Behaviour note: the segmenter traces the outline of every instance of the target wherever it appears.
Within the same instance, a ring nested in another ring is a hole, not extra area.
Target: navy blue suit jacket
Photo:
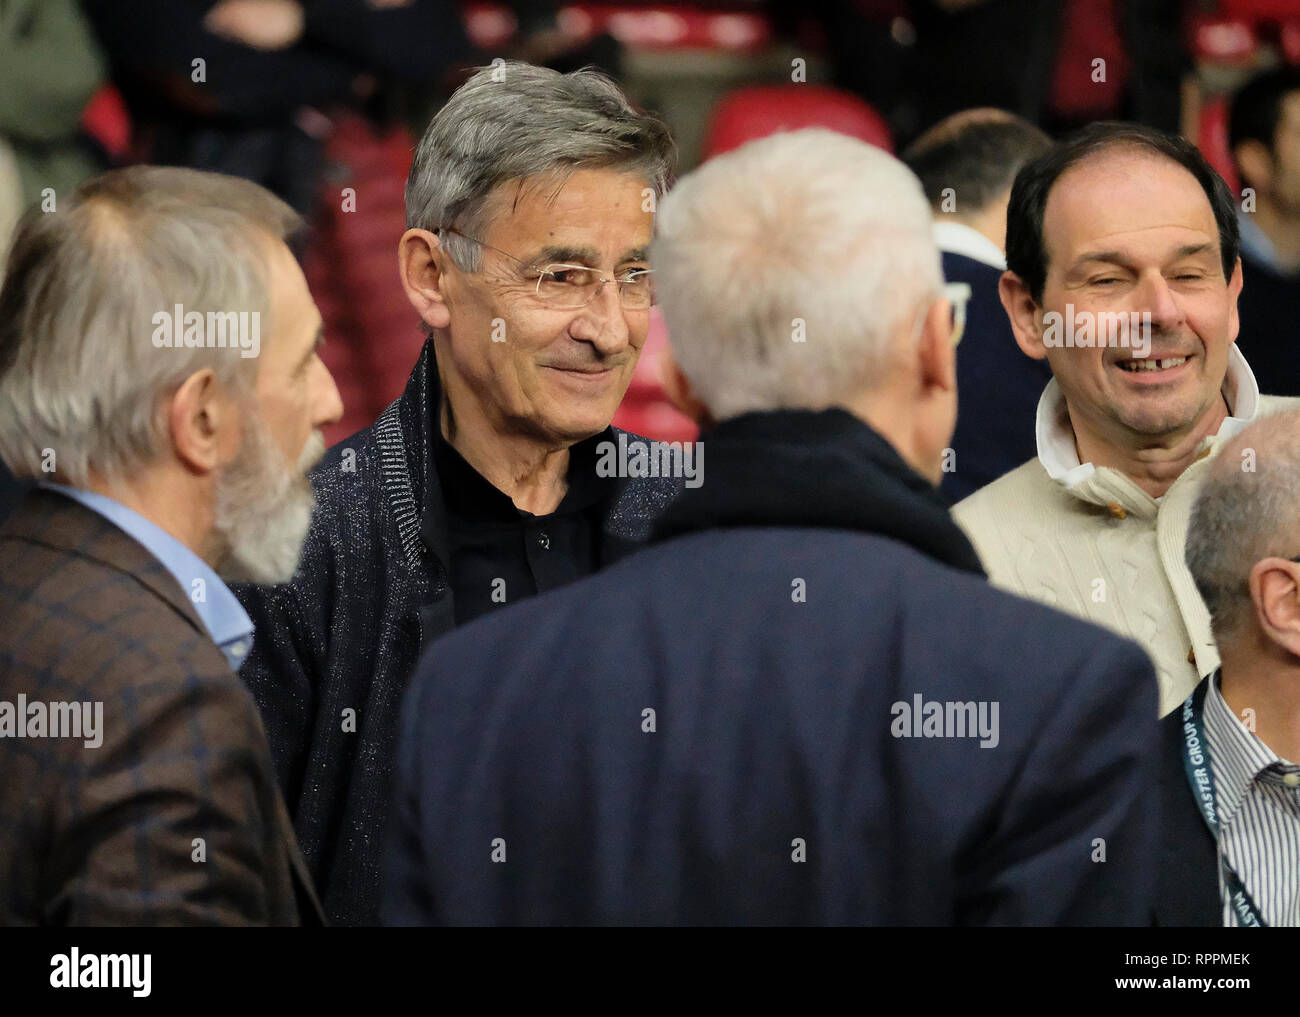
[[[1240,324],[1238,346],[1252,368],[1262,393],[1275,395],[1300,396],[1300,275],[1284,276],[1242,254],[1244,286],[1238,301]]]
[[[1046,361],[1030,359],[1018,347],[997,291],[1001,270],[960,254],[942,253],[943,273],[948,282],[966,282],[972,287],[965,332],[957,351],[958,417],[951,445],[955,453],[955,470],[944,474],[941,489],[954,503],[1036,456],[1035,420],[1038,401],[1052,375]]]
[[[1046,607],[1013,597],[890,538],[833,528],[723,527],[687,534],[651,546],[595,576],[460,627],[422,657],[403,707],[396,796],[390,822],[381,918],[391,924],[1120,924],[1149,922],[1156,877],[1157,701],[1152,666],[1139,646]],[[998,703],[997,745],[983,748],[979,737],[916,737],[896,704],[911,706],[921,702]]]
[[[1218,869],[1218,848],[1202,816],[1188,781],[1183,762],[1183,724],[1181,707],[1160,721],[1160,787],[1162,812],[1159,878],[1154,924],[1164,926],[1222,927],[1222,906],[1219,894]]]

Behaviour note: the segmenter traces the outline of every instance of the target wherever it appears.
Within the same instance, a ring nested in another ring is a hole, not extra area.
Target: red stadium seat
[[[706,159],[741,146],[745,143],[780,131],[812,127],[824,127],[862,140],[893,153],[893,138],[887,123],[870,105],[852,94],[822,85],[797,83],[786,85],[744,87],[730,93],[721,100],[713,112],[706,135],[703,154]]]
[[[424,342],[419,321],[403,291],[396,267],[396,242],[405,229],[404,187],[415,142],[404,126],[378,131],[360,116],[349,114],[337,117],[326,147],[320,198],[302,268],[323,319],[326,342],[320,355],[333,375],[345,405],[342,421],[323,430],[327,444],[332,444],[369,425],[392,399],[400,394]],[[345,205],[342,188],[352,188],[352,201]]]
[[[1223,177],[1235,194],[1239,193],[1240,187],[1229,144],[1228,101],[1225,97],[1206,98],[1201,109],[1198,130],[1198,146],[1207,160]]]
[[[1287,63],[1294,65],[1300,65],[1300,19],[1285,22],[1281,27],[1279,40],[1282,53]]]
[[[97,90],[82,113],[81,125],[85,132],[95,139],[114,162],[124,162],[129,160],[132,137],[132,125],[126,105],[116,87],[106,83]]]

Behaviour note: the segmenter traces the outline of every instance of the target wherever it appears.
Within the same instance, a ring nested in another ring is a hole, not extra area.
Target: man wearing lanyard
[[[1162,860],[1155,920],[1160,925],[1300,926],[1300,764],[1300,668],[1300,523],[1294,509],[1300,497],[1300,411],[1288,411],[1257,422],[1236,436],[1218,459],[1193,509],[1186,547],[1186,563],[1208,608],[1222,663],[1164,723]]]

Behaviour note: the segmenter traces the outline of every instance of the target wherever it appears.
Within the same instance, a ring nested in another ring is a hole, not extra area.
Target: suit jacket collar
[[[29,492],[0,529],[0,536],[39,544],[79,557],[90,559],[132,577],[166,603],[206,638],[207,632],[188,597],[169,570],[139,543],[103,516],[73,499],[47,488],[35,488]],[[325,923],[325,917],[297,843],[285,805],[277,788],[276,795],[277,823],[285,840],[294,874],[300,921],[307,925]]]
[[[949,253],[965,257],[997,270],[1006,271],[1005,253],[994,243],[974,228],[952,220],[937,220],[933,226],[933,235],[936,245],[942,253]]]
[[[843,409],[785,410],[749,413],[725,421],[703,437],[708,454],[708,483],[684,491],[654,527],[659,539],[713,527],[820,527],[854,530],[881,535],[910,545],[927,556],[959,569],[985,575],[972,545],[950,517],[948,502],[932,484],[910,467],[884,438],[862,421]]]
[[[199,632],[208,635],[188,596],[165,566],[138,542],[102,516],[74,500],[52,490],[38,488],[29,492],[4,525],[2,532],[7,536],[26,540],[97,561],[120,572],[130,575],[164,601]]]

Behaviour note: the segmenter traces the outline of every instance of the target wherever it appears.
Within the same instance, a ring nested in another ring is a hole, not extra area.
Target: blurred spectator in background
[[[1283,395],[1300,395],[1300,68],[1281,68],[1256,77],[1236,94],[1231,105],[1229,135],[1234,161],[1244,187],[1254,191],[1243,198],[1239,215],[1244,283],[1239,305],[1242,332],[1238,341],[1256,373],[1262,391]]]
[[[105,64],[91,30],[75,0],[0,0],[0,280],[14,227],[26,205],[41,201],[46,188],[54,193],[54,209],[85,178],[103,167],[96,151],[80,134],[79,126],[85,106],[104,78]],[[17,479],[0,463],[0,522],[22,497],[28,485]]]
[[[959,409],[952,445],[956,457],[943,476],[942,489],[955,502],[1030,459],[1035,455],[1034,410],[1052,374],[1046,362],[1028,357],[1019,349],[999,296],[999,280],[1005,268],[1006,215],[1012,183],[1020,166],[1051,148],[1051,138],[1028,121],[997,109],[974,109],[951,116],[927,131],[903,153],[902,159],[920,179],[935,216],[934,234],[947,281],[967,283],[971,288],[964,337],[957,354]]]
[[[102,166],[92,148],[79,137],[79,126],[84,107],[104,79],[105,67],[93,34],[75,0],[0,0],[0,261],[6,251],[13,228],[23,207],[40,200],[47,187],[61,199]]]
[[[800,30],[806,30],[809,20],[817,25],[820,37],[813,40],[824,52],[832,85],[858,95],[891,120],[900,101],[905,63],[910,56],[915,34],[908,20],[910,0],[768,0],[778,34],[797,42],[801,41]]]
[[[510,0],[507,4],[516,21],[517,27],[513,39],[505,48],[505,57],[569,73],[585,68],[597,69],[615,79],[622,75],[623,46],[608,32],[599,32],[588,38],[575,35],[562,29],[560,18],[561,0]]]
[[[246,177],[272,190],[308,218],[311,229],[300,249],[305,273],[324,320],[327,344],[321,356],[338,380],[347,416],[325,434],[331,443],[369,423],[399,392],[422,341],[392,269],[392,236],[403,228],[402,189],[414,141],[402,118],[406,102],[437,90],[468,51],[458,3],[440,0],[85,0],[137,126],[137,155],[152,162],[196,167]]]
[[[340,106],[355,110],[380,92],[380,78],[422,86],[438,80],[466,48],[458,7],[450,0],[83,0],[112,62],[114,76],[133,114],[144,155],[152,162],[187,166],[241,176],[264,185],[305,215],[315,208],[323,142],[330,125],[319,118]]]
[[[907,87],[915,114],[905,108],[900,114],[899,128],[909,138],[923,126],[968,106],[995,106],[1015,112],[1055,134],[1096,119],[1123,118],[1175,131],[1180,127],[1180,82],[1190,63],[1182,39],[1183,0],[912,0],[909,6],[917,34]]]

